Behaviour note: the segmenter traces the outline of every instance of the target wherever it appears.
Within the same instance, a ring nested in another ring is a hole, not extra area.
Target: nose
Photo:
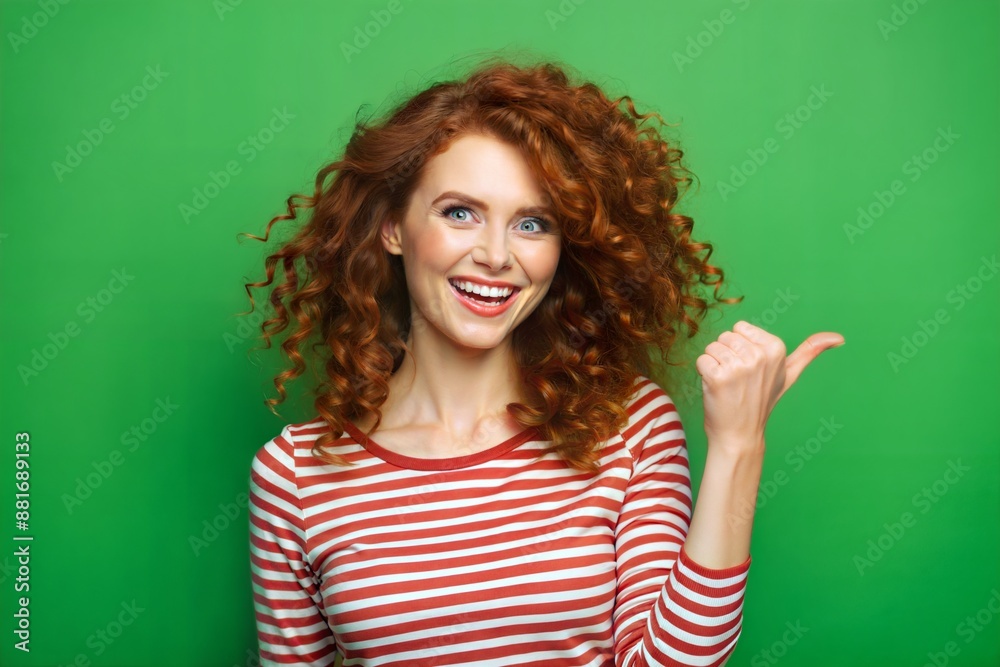
[[[497,271],[510,266],[511,258],[509,249],[507,232],[503,225],[496,225],[484,224],[478,235],[476,245],[471,256],[475,262],[489,266],[492,270]]]

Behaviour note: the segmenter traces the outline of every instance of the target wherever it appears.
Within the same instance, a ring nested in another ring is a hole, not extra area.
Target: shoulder
[[[633,394],[627,402],[625,407],[629,414],[630,427],[654,419],[661,421],[665,418],[680,421],[675,404],[670,395],[658,383],[643,375],[639,375],[633,387]]]
[[[685,435],[680,417],[675,404],[670,395],[658,383],[641,374],[634,385],[634,392],[625,406],[630,418],[622,434],[623,439],[635,458],[639,458],[644,451],[654,446],[665,446],[672,449],[685,448]]]
[[[280,432],[262,445],[255,451],[251,465],[251,471],[264,479],[275,481],[279,478],[293,483],[296,475],[296,459],[308,454],[317,438],[326,428],[325,422],[319,420],[315,421],[288,424],[283,427]]]

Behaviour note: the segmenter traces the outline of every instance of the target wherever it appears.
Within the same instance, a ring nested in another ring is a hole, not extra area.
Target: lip
[[[517,298],[521,291],[520,288],[515,288],[509,298],[499,306],[490,306],[479,303],[466,296],[449,281],[449,287],[459,302],[475,314],[485,317],[495,317],[500,315],[507,311]],[[495,285],[499,287],[504,285]]]

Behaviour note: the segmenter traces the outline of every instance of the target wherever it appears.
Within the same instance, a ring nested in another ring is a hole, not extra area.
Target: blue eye
[[[469,213],[469,209],[465,207],[453,205],[443,209],[442,214],[447,217],[453,212],[457,211],[461,211]],[[464,219],[458,221],[468,221],[468,218]]]
[[[548,231],[549,227],[547,222],[539,218],[529,218],[523,222],[529,222],[538,225],[540,232]]]

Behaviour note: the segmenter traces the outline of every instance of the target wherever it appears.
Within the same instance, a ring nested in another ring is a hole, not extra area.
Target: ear
[[[400,237],[399,226],[396,221],[390,218],[386,218],[382,223],[381,228],[381,237],[383,245],[390,254],[402,255],[402,247]]]

